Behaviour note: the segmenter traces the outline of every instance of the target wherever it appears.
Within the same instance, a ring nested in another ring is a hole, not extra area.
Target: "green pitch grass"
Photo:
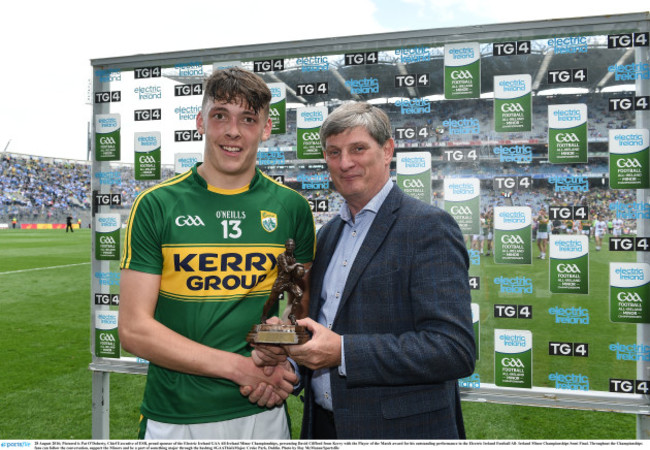
[[[636,379],[636,361],[617,361],[614,353],[607,348],[616,342],[631,344],[636,342],[636,324],[610,323],[609,316],[609,262],[635,262],[636,252],[608,252],[608,235],[600,251],[596,251],[594,239],[590,237],[589,264],[589,294],[556,294],[549,291],[549,259],[540,259],[537,244],[533,243],[532,265],[513,265],[495,264],[492,256],[481,256],[480,265],[471,265],[470,276],[480,276],[480,289],[472,291],[472,301],[480,306],[480,326],[481,342],[480,355],[476,370],[481,375],[481,382],[494,383],[494,329],[530,330],[533,336],[533,385],[537,387],[554,387],[554,383],[548,380],[549,373],[589,375],[589,390],[609,391],[609,378]],[[555,317],[548,312],[551,307],[580,307],[589,311],[589,325],[555,323]],[[506,278],[527,277],[533,282],[533,294],[500,293],[500,286],[494,283],[494,279],[502,276]],[[589,357],[549,356],[549,342],[589,343]],[[532,305],[532,319],[494,318],[494,304]]]
[[[66,234],[64,230],[0,230],[0,439],[91,439],[91,402],[90,341],[90,265],[91,233],[87,228]],[[634,364],[616,362],[606,347],[608,343],[635,341],[635,326],[609,324],[607,301],[608,261],[632,261],[635,254],[596,252],[591,249],[591,292],[586,296],[564,296],[548,293],[547,262],[535,259],[532,266],[497,266],[484,256],[480,266],[472,266],[471,275],[481,276],[481,290],[472,292],[474,299],[481,307],[483,345],[477,369],[484,383],[492,383],[491,335],[493,327],[530,330],[534,333],[534,381],[536,386],[548,386],[548,372],[572,373],[589,372],[591,389],[607,390],[608,377],[634,378]],[[601,413],[463,402],[467,432],[470,439],[635,439],[635,415]],[[145,376],[111,374],[110,393],[110,439],[135,439]],[[549,306],[578,306],[589,308],[590,326],[555,326],[547,312]],[[532,277],[536,294],[507,297],[498,294],[492,280],[499,275]],[[590,343],[590,358],[547,357],[549,340]],[[533,319],[493,319],[492,304],[501,303],[534,305]],[[299,435],[303,405],[297,397],[288,401],[294,439]]]

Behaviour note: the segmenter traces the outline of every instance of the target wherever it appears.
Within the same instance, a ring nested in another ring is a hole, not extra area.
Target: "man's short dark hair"
[[[328,115],[321,128],[320,132],[321,144],[325,148],[327,138],[331,136],[339,134],[351,128],[359,127],[363,127],[376,142],[381,145],[385,144],[391,137],[391,127],[389,119],[386,113],[379,108],[364,102],[349,102],[343,104]]]
[[[272,97],[270,90],[262,78],[253,73],[237,67],[214,71],[205,81],[204,86],[204,93],[202,105],[204,110],[210,100],[221,101],[227,103],[243,103],[251,109],[257,114],[263,112],[268,115],[270,102]]]

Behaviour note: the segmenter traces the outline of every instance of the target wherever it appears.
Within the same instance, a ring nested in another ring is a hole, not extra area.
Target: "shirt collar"
[[[391,190],[393,186],[393,181],[389,178],[381,190],[359,211],[357,215],[363,213],[365,210],[376,214]],[[344,201],[339,212],[339,214],[342,220],[349,223],[349,222],[353,221],[353,218],[346,200]]]
[[[240,188],[231,190],[217,188],[208,184],[206,180],[198,173],[198,168],[203,162],[197,162],[191,169],[193,173],[195,179],[198,184],[204,188],[213,192],[222,194],[227,195],[232,195],[242,193],[247,191],[253,188],[259,180],[262,175],[260,170],[257,166],[253,177],[249,184]]]

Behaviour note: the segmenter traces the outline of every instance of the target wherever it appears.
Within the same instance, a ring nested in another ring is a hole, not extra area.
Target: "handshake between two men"
[[[263,368],[265,374],[270,377],[268,382],[261,382],[256,386],[240,386],[240,392],[252,402],[261,406],[272,407],[281,404],[295,390],[298,378],[294,373],[294,366],[288,361],[289,357],[299,365],[314,370],[341,365],[341,337],[331,330],[309,318],[296,320],[297,325],[306,327],[313,337],[302,345],[252,344],[254,349],[251,355],[253,360],[256,365]],[[276,373],[280,366],[286,374],[284,380],[294,379],[294,383],[288,390],[286,383],[274,383]],[[272,317],[265,322],[269,324],[281,324],[280,318]]]

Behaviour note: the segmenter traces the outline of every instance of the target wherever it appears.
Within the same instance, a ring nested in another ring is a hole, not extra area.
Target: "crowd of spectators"
[[[463,164],[435,161],[432,168],[432,203],[439,206],[444,205],[444,194],[442,190],[442,180],[447,177],[475,177],[481,180],[481,203],[483,211],[492,206],[531,206],[535,213],[542,205],[557,204],[589,204],[592,213],[601,216],[611,216],[608,206],[610,202],[617,200],[626,203],[635,200],[634,191],[614,191],[608,189],[604,181],[608,170],[606,162],[600,157],[590,159],[590,164],[570,165],[545,164],[544,160],[536,158],[532,164],[500,163],[495,159]],[[91,222],[92,203],[91,194],[91,162],[2,153],[0,160],[0,223],[9,224],[15,218],[18,223],[65,223],[66,216],[71,216],[75,223],[80,219],[84,227]],[[321,160],[308,165],[296,159],[295,150],[286,153],[286,164],[261,168],[271,175],[283,175],[286,184],[297,190],[310,201],[327,200],[328,211],[315,211],[314,216],[318,226],[325,223],[339,211],[342,199],[329,182],[329,188],[313,189],[304,189],[299,179],[301,175],[318,175],[327,179],[327,169]],[[109,191],[114,194],[121,194],[122,205],[113,209],[125,217],[138,194],[160,181],[139,181],[134,179],[132,165],[113,161],[110,165]],[[521,175],[532,174],[536,182],[531,192],[516,192],[507,194],[492,189],[492,177],[502,175]],[[544,180],[552,176],[583,176],[589,179],[589,192],[564,192],[558,195]],[[174,175],[173,167],[164,165],[162,169],[162,179],[168,179]],[[96,177],[95,184],[107,182]],[[390,173],[395,178],[394,168]]]
[[[90,183],[90,165],[84,162],[2,153],[0,160],[0,222],[8,223],[15,218],[19,222],[65,222],[66,216],[72,213],[87,211],[91,205],[89,189]]]

